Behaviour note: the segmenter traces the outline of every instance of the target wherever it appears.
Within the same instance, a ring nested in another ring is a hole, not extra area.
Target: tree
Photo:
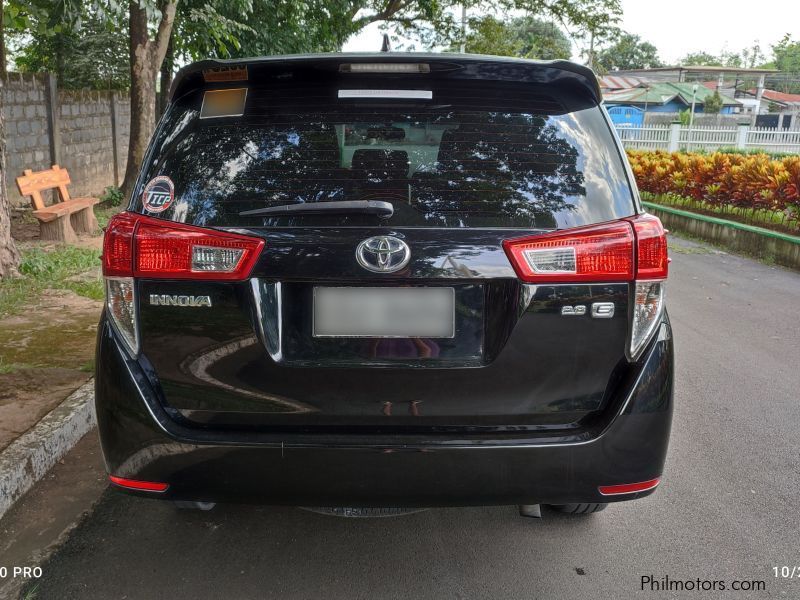
[[[565,33],[553,22],[529,16],[512,20],[510,26],[513,35],[523,43],[522,50],[524,54],[541,60],[569,59],[572,54],[572,43]]]
[[[7,56],[5,34],[6,27],[5,20],[5,8],[4,1],[0,0],[0,76],[4,77],[7,73]]]
[[[572,52],[571,43],[564,33],[553,23],[530,17],[520,17],[507,22],[500,21],[491,16],[475,19],[471,19],[465,45],[466,52],[541,59],[546,60],[559,59],[568,59]],[[456,45],[451,45],[451,51],[456,51]]]
[[[23,72],[53,72],[58,76],[59,87],[70,89],[128,89],[130,80],[128,56],[128,35],[127,18],[115,19],[105,19],[95,10],[83,6],[80,16],[80,29],[60,27],[55,31],[46,27],[33,27],[25,36],[25,42],[15,55],[16,69]]]
[[[720,54],[719,60],[723,66],[728,67],[737,68],[741,68],[745,66],[741,53],[725,50],[723,49]]]
[[[160,82],[157,108],[158,115],[162,114],[165,109],[177,61],[187,62],[210,57],[230,58],[241,48],[240,38],[245,35],[257,31],[245,22],[249,22],[267,25],[253,10],[263,4],[266,0],[256,0],[256,8],[251,0],[181,0],[178,5],[165,56],[160,69]],[[279,32],[285,31],[279,26],[274,28]],[[277,33],[274,37],[279,37],[282,33]]]
[[[720,57],[708,53],[703,51],[693,52],[686,55],[679,61],[680,65],[685,66],[724,66]]]
[[[788,33],[777,43],[771,47],[775,58],[774,63],[774,67],[780,70],[786,81],[781,82],[776,85],[782,91],[788,93],[800,93],[800,54],[800,41],[794,41]]]
[[[658,51],[654,45],[641,39],[640,36],[628,33],[622,33],[613,44],[597,53],[596,62],[598,66],[606,71],[615,70],[639,69],[664,66],[658,56]]]
[[[129,196],[133,189],[155,121],[155,85],[156,77],[166,54],[176,9],[177,0],[162,0],[159,9],[149,5],[143,7],[138,0],[129,0],[129,41],[131,118],[127,162],[122,188],[124,195]],[[155,35],[152,39],[149,29],[151,19],[147,15],[152,15],[152,21],[156,22]]]
[[[9,39],[19,41],[24,44],[28,43],[27,37],[36,35],[41,37],[50,36],[55,37],[64,32],[80,29],[81,19],[81,11],[85,0],[6,0],[0,2],[0,12],[2,16],[3,34],[0,38],[0,62],[5,70],[7,66],[8,48]],[[96,3],[101,0],[91,0]]]
[[[7,3],[0,1],[0,25],[2,25],[2,36],[0,36],[0,77],[5,77],[7,64],[6,32],[19,33],[29,27],[32,19],[53,29],[72,26],[70,14],[74,7],[73,0],[62,0],[54,5],[47,0],[15,0]],[[11,216],[10,205],[7,193],[6,150],[2,98],[0,94],[0,279],[12,277],[18,274],[17,268],[19,264],[20,256],[11,234]]]
[[[2,111],[2,99],[0,96],[0,280],[16,275],[20,257],[11,233],[10,205],[6,185],[6,153],[4,123]]]
[[[758,48],[757,43],[753,48],[747,49],[741,53],[734,52],[726,50],[722,50],[719,55],[715,55],[702,51],[689,53],[678,62],[684,66],[721,66],[735,68],[739,68],[746,67],[748,60],[753,60],[753,56],[754,50]]]
[[[469,30],[465,42],[465,52],[472,53],[505,56],[532,57],[523,51],[523,42],[512,35],[508,24],[502,22],[490,16],[477,19],[470,20]],[[455,46],[451,46],[451,50],[456,51]]]
[[[707,96],[704,102],[704,113],[711,114],[719,114],[723,106],[723,100],[717,89],[715,90],[711,95]]]
[[[786,34],[778,43],[772,46],[773,53],[775,58],[775,67],[781,71],[796,74],[800,73],[800,41],[794,41],[789,34]]]
[[[620,0],[467,0],[466,7],[483,16],[490,12],[497,21],[509,21],[504,16],[521,12],[538,20],[555,24],[564,29],[573,37],[590,39],[590,49],[594,41],[599,42],[612,34],[621,18]],[[462,3],[449,0],[441,2],[415,2],[411,0],[366,0],[367,8],[359,11],[355,5],[350,14],[364,15],[355,21],[356,31],[371,22],[382,21],[391,32],[419,40],[424,47],[448,46],[463,40],[460,24],[460,10],[447,10],[451,7],[460,7]],[[399,10],[384,18],[387,8],[400,6]],[[415,10],[415,5],[424,5],[424,10]],[[385,5],[383,10],[377,9],[381,5]]]
[[[751,46],[742,50],[741,54],[743,66],[747,68],[756,68],[763,64],[766,60],[766,57],[761,49],[760,43],[755,40]]]

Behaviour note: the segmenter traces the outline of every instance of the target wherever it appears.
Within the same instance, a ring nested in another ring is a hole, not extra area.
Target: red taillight
[[[103,253],[102,257],[103,275],[107,277],[111,276],[118,277],[128,277],[132,275],[133,259],[133,237],[138,219],[137,215],[128,212],[124,212],[116,215],[110,220],[103,239]]]
[[[653,215],[643,214],[632,218],[608,223],[553,232],[519,239],[505,240],[503,246],[520,279],[532,283],[613,282],[621,281],[666,279],[668,272],[668,264],[666,234],[659,219]]]
[[[503,246],[520,279],[529,283],[562,282],[588,282],[597,281],[608,282],[633,280],[634,270],[634,238],[631,226],[626,220],[554,232],[523,238],[503,241]]]
[[[248,277],[264,245],[264,241],[257,238],[152,219],[140,223],[136,233],[136,251],[134,259],[134,275],[138,277],[151,277],[185,279],[240,280]]]
[[[655,215],[643,214],[630,219],[634,229],[637,250],[636,255],[637,259],[636,280],[649,280],[666,279],[668,275],[668,258],[666,233],[660,220]]]
[[[628,494],[647,491],[651,490],[658,486],[660,482],[660,478],[656,478],[647,481],[627,484],[610,485],[604,486],[599,486],[598,490],[603,496]]]
[[[142,491],[159,492],[163,492],[168,489],[169,485],[165,483],[147,481],[135,480],[109,475],[109,480],[116,485],[124,488]]]
[[[242,280],[248,277],[264,245],[264,241],[258,238],[176,223],[126,212],[115,216],[109,224],[104,242],[103,269],[105,276],[131,276],[151,278],[222,280]]]

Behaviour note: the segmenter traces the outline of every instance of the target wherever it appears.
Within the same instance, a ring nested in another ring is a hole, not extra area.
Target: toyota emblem
[[[370,271],[380,273],[390,273],[398,271],[407,265],[410,259],[411,253],[409,246],[399,238],[392,236],[376,236],[363,240],[356,249],[356,259],[361,266]]]

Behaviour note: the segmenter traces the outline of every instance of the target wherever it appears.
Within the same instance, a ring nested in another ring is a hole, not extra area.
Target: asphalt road
[[[106,492],[93,512],[46,565],[34,597],[41,599],[96,598],[166,599],[241,598],[411,599],[514,598],[800,598],[800,572],[795,580],[775,579],[773,567],[800,565],[800,275],[674,239],[672,276],[667,292],[677,351],[676,415],[664,484],[656,494],[639,502],[617,505],[591,517],[567,517],[548,512],[541,521],[519,518],[514,507],[438,509],[400,518],[342,519],[289,508],[222,506],[209,513],[177,512],[169,505]],[[639,591],[643,575],[659,578],[722,580],[727,591],[684,593]],[[729,591],[733,580],[764,580],[764,592],[737,593]]]

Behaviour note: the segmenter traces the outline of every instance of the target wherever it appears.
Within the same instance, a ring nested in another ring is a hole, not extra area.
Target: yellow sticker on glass
[[[238,88],[234,89],[212,90],[205,91],[201,109],[200,118],[212,118],[241,116],[244,110],[247,93],[247,88]]]

